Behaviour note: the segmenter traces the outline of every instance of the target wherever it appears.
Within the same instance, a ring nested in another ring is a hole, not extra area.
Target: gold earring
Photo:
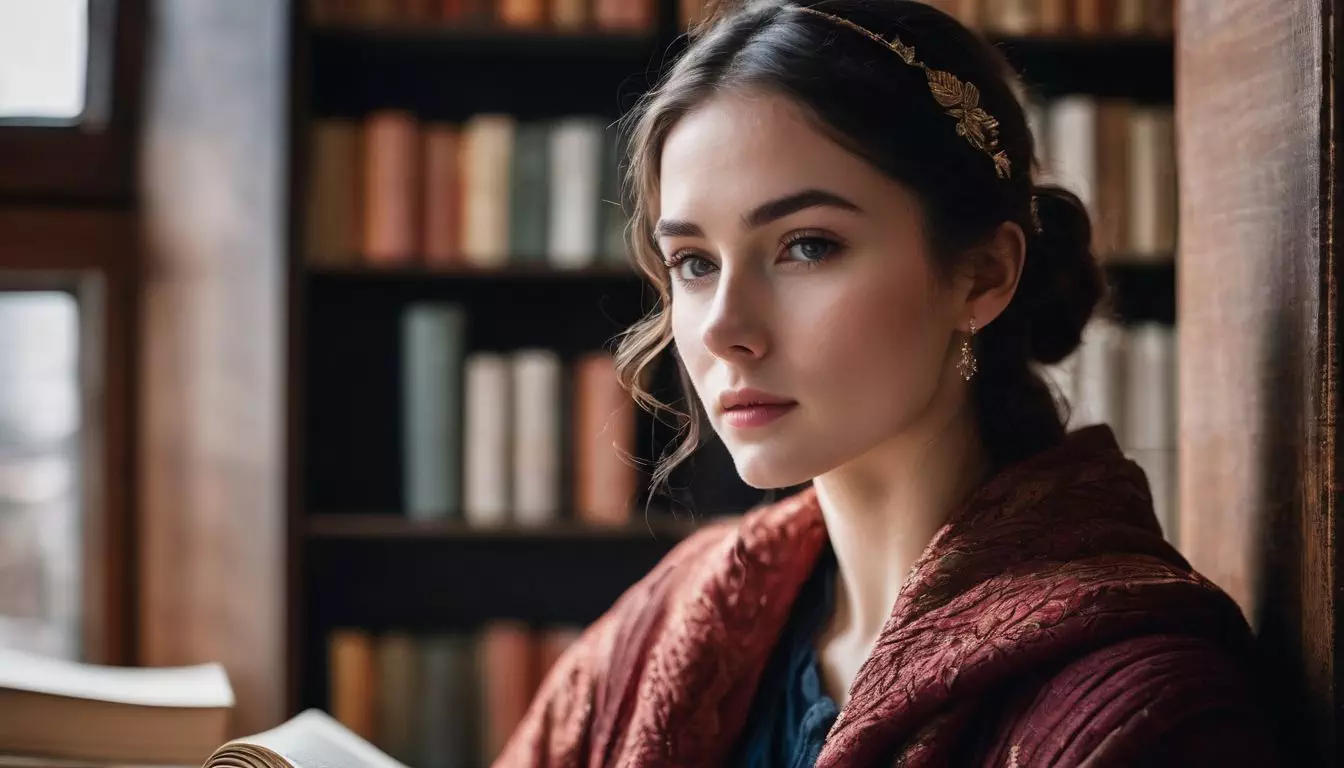
[[[969,382],[977,372],[977,364],[971,345],[971,341],[977,329],[975,321],[972,317],[969,322],[969,331],[967,335],[962,341],[960,349],[960,355],[957,365],[958,370],[965,381]]]

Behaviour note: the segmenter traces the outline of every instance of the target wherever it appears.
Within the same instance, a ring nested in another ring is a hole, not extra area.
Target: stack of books
[[[125,668],[85,664],[0,648],[0,765],[56,768],[63,765],[103,766],[150,764],[198,766],[226,739],[229,715],[234,705],[233,692],[222,666],[214,664],[180,668]]]

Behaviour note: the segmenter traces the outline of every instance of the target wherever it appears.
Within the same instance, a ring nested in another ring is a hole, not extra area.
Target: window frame
[[[80,307],[81,401],[84,415],[81,474],[83,513],[81,532],[81,617],[80,642],[83,660],[95,663],[124,664],[133,662],[135,632],[131,575],[134,568],[132,514],[134,470],[133,334],[135,330],[136,253],[135,219],[133,210],[0,206],[0,291],[63,291],[75,295]]]
[[[10,119],[0,120],[0,199],[68,201],[131,201],[134,188],[136,130],[142,89],[145,12],[144,0],[89,0],[89,39],[85,116],[73,122]]]

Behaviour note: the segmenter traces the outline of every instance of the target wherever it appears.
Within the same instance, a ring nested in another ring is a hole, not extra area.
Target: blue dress
[[[836,702],[823,692],[821,673],[814,644],[832,611],[837,564],[833,550],[827,545],[795,601],[788,620],[759,683],[744,730],[728,761],[728,765],[750,768],[809,768],[814,765],[838,712]]]

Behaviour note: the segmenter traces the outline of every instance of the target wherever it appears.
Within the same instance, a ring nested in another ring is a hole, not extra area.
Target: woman
[[[1073,193],[1033,183],[1033,142],[1010,74],[993,48],[937,9],[899,0],[823,0],[812,7],[760,0],[713,19],[633,117],[629,173],[633,202],[633,247],[639,268],[661,292],[661,306],[626,335],[618,358],[624,379],[642,403],[657,406],[634,382],[667,344],[676,349],[692,407],[686,441],[656,477],[694,450],[702,417],[725,443],[743,480],[761,489],[812,483],[798,495],[695,533],[627,594],[558,663],[497,764],[575,766],[1267,765],[1273,762],[1242,669],[1251,634],[1237,606],[1163,541],[1143,473],[1124,457],[1104,425],[1066,434],[1051,391],[1033,369],[1071,354],[1103,291],[1087,214]]]

